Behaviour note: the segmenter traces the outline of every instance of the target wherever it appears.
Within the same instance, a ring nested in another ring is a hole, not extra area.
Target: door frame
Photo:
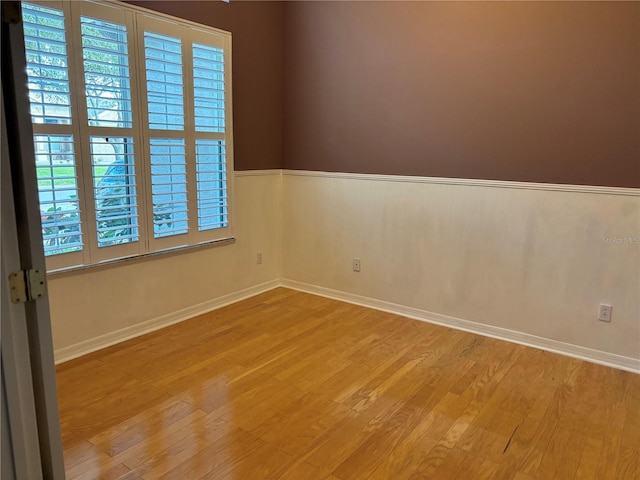
[[[42,473],[35,404],[33,392],[31,366],[25,310],[23,305],[11,303],[8,282],[8,273],[20,270],[18,239],[12,188],[4,110],[4,102],[0,101],[1,115],[2,161],[0,173],[1,182],[1,289],[1,305],[2,325],[0,330],[2,374],[2,400],[6,402],[6,417],[8,428],[5,433],[9,435],[12,457],[3,461],[11,460],[14,478],[42,478]]]
[[[2,249],[3,331],[5,322],[6,274],[12,271],[35,269],[46,270],[43,246],[34,150],[28,94],[24,39],[20,1],[2,1],[1,47],[2,61],[2,102],[6,130],[3,134],[2,169],[3,204],[2,229],[3,245]],[[30,368],[30,389],[35,408],[36,435],[39,449],[41,476],[46,479],[61,480],[65,478],[57,394],[52,334],[48,299],[44,297],[21,304],[9,304],[12,336],[7,338],[2,331],[2,356],[3,372]],[[5,186],[10,183],[15,225],[5,226]],[[33,436],[31,419],[23,424],[25,439]],[[28,388],[29,376],[19,375],[20,390]],[[15,393],[12,389],[16,387],[7,383],[7,406],[11,405],[10,399]],[[31,416],[29,404],[21,412],[24,418]],[[7,249],[5,253],[4,238],[12,236]],[[11,430],[12,441],[17,433]],[[28,475],[28,479],[41,477]],[[11,176],[5,179],[5,171]],[[20,357],[21,352],[29,358]]]

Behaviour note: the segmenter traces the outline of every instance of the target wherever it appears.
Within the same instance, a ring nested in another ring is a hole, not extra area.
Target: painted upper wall
[[[288,2],[285,8],[284,168],[294,169],[508,180],[535,182],[640,187],[640,2],[317,2]]]
[[[137,0],[126,2],[160,12],[232,32],[233,117],[234,129],[234,165],[236,170],[281,168],[282,158],[282,112],[283,62],[282,58],[283,4],[279,2],[244,1],[227,3],[220,1],[150,1]]]

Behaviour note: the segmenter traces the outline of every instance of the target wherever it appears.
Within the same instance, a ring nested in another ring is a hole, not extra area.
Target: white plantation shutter
[[[139,17],[138,21],[143,30],[145,54],[145,72],[147,96],[149,148],[153,234],[150,244],[152,251],[189,244],[189,209],[187,163],[187,148],[185,132],[184,64],[182,39],[176,37],[175,33],[182,34],[184,30],[168,23]]]
[[[230,88],[231,84],[229,68],[231,50],[228,38],[193,29],[191,41],[193,105],[196,174],[195,183],[197,232],[193,235],[199,238],[217,237],[222,238],[230,235],[232,184],[228,174],[233,171],[232,156],[231,108]]]
[[[83,220],[84,214],[81,196],[82,180],[79,174],[78,153],[76,140],[78,131],[73,115],[73,100],[68,37],[66,33],[66,15],[60,2],[50,2],[45,5],[34,3],[22,3],[23,22],[29,97],[34,133],[34,147],[44,250],[48,267],[59,268],[71,264],[84,263],[86,259],[84,245],[86,239],[83,230]]]
[[[106,247],[139,241],[138,224],[136,182],[133,142],[132,138],[120,137],[91,137],[90,141],[91,149],[91,157],[94,185],[95,210],[98,247]]]
[[[30,100],[47,268],[52,269],[91,264],[184,246],[210,242],[231,237],[233,150],[231,112],[231,34],[120,3],[99,1],[35,0],[22,3]]]
[[[149,114],[149,129],[170,130],[184,130],[184,105],[182,59],[181,40],[176,38],[145,31],[144,34],[148,104]]]
[[[146,156],[150,161],[147,177],[151,179],[151,192],[147,192],[147,204],[153,205],[149,220],[154,225],[153,237],[149,237],[150,250],[154,251],[230,237],[230,229],[228,165],[229,159],[226,149],[231,136],[226,130],[230,110],[227,104],[229,79],[225,71],[225,51],[228,50],[226,37],[166,21],[137,16],[138,42],[144,45],[145,58],[144,81],[140,82],[147,100],[142,113],[149,120],[144,127],[144,136],[148,138]]]
[[[194,108],[195,128],[196,132],[224,132],[225,126],[225,90],[224,67],[224,50],[220,48],[194,43],[193,49]]]
[[[53,255],[81,251],[83,243],[82,237],[75,156],[73,146],[73,137],[69,135],[43,135],[35,134],[34,139],[35,155],[45,255]]]
[[[188,216],[185,141],[180,139],[152,138],[150,142],[151,176],[152,184],[154,237],[159,238],[188,233]]]
[[[147,140],[145,156],[149,159],[147,176],[150,180],[150,190],[147,194],[147,204],[151,206],[147,213],[149,223],[153,225],[153,234],[149,236],[149,250],[156,251],[190,244],[189,197],[187,126],[185,115],[185,59],[182,36],[186,29],[173,23],[138,15],[137,20],[139,40],[144,46],[145,63],[141,85],[147,99],[142,111],[147,120],[143,128]]]
[[[228,223],[228,205],[225,146],[224,141],[218,140],[196,140],[197,186],[198,210],[198,229],[202,231],[227,227]]]
[[[92,263],[140,254],[145,252],[146,226],[140,209],[142,194],[141,190],[140,166],[143,162],[140,131],[137,122],[138,109],[137,104],[138,97],[134,73],[137,65],[132,31],[134,27],[133,15],[114,4],[103,4],[95,2],[72,2],[72,8],[76,13],[79,25],[76,38],[81,48],[76,51],[77,64],[82,66],[77,75],[84,89],[81,129],[84,134],[82,140],[83,160],[88,164],[85,170],[85,183],[88,187],[85,192],[86,204],[92,220],[89,232],[89,246]]]
[[[23,17],[30,106],[33,123],[42,124],[71,124],[71,98],[64,16],[62,10],[43,7],[38,5],[25,3],[23,7]]]
[[[131,88],[126,26],[83,16],[81,22],[83,61],[86,98],[89,125],[94,126],[117,127],[132,127],[132,113]]]

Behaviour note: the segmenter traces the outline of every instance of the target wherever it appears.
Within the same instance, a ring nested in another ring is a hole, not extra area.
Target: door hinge
[[[45,270],[33,269],[10,273],[9,278],[10,295],[12,303],[25,303],[28,301],[41,299],[47,295],[47,287],[46,274]]]

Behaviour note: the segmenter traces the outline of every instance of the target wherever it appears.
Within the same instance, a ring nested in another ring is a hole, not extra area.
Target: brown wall
[[[279,2],[232,1],[228,4],[221,1],[146,1],[137,0],[126,2],[232,32],[233,56],[234,161],[236,170],[280,168],[282,161],[282,112],[283,62],[282,58],[283,4]]]
[[[640,3],[569,2],[329,2],[289,2],[285,8],[284,168],[297,169],[491,179],[558,183],[640,187]]]

